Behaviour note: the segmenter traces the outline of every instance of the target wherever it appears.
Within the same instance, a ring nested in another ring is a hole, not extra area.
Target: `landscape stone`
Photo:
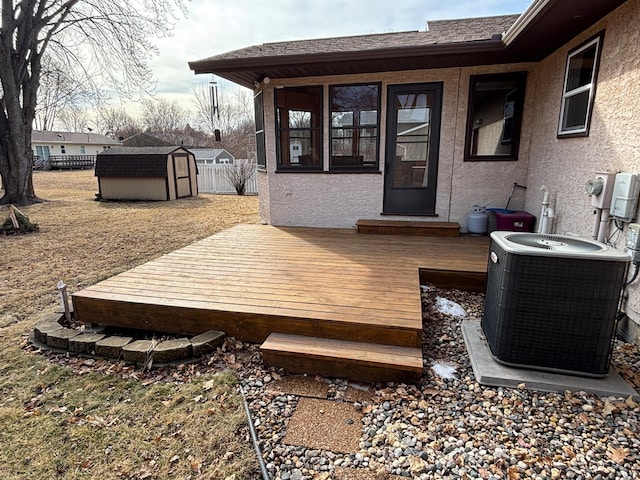
[[[164,341],[160,343],[154,348],[153,359],[155,363],[165,363],[190,358],[193,353],[192,345],[188,338],[182,338],[178,339],[173,339]]]
[[[48,333],[46,342],[49,347],[54,348],[65,349],[65,350],[69,348],[69,339],[78,336],[80,332],[74,329],[66,328],[63,327]]]
[[[35,324],[37,325],[45,323],[53,323],[51,322],[59,323],[63,319],[63,315],[58,312],[47,312],[49,313],[44,313],[35,318]]]
[[[38,341],[44,344],[47,344],[47,340],[48,334],[54,332],[63,328],[57,321],[51,321],[39,323],[34,327],[34,338]]]
[[[105,357],[119,359],[122,354],[122,348],[132,341],[132,337],[110,336],[95,343],[96,355]]]
[[[191,342],[193,349],[193,354],[195,357],[199,357],[213,351],[224,342],[225,333],[220,331],[211,330],[191,338]]]
[[[69,339],[69,351],[75,353],[82,353],[95,354],[96,347],[96,343],[101,340],[105,338],[105,334],[89,333],[82,333],[74,338]]]
[[[149,355],[154,349],[156,342],[152,340],[137,340],[122,347],[122,356],[125,361],[140,364],[144,364],[147,362]]]

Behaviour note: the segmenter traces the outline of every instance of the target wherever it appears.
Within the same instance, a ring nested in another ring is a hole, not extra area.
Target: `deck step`
[[[356,224],[356,231],[360,234],[375,234],[398,235],[428,236],[435,237],[459,237],[460,224],[456,222],[416,221],[378,220],[368,220],[360,219]]]
[[[283,368],[289,372],[343,378],[365,382],[384,382],[389,381],[411,383],[416,383],[421,377],[423,366],[422,352],[420,348],[393,346],[279,333],[272,333],[261,346],[262,353],[265,364]]]

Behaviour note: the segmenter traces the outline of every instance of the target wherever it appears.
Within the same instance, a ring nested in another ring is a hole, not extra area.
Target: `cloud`
[[[193,0],[187,3],[188,17],[178,20],[173,37],[157,40],[160,55],[151,62],[157,81],[157,92],[166,96],[190,93],[193,84],[208,81],[208,75],[195,76],[186,63],[253,45],[271,42],[414,30],[424,30],[426,21],[431,20],[522,13],[531,0],[462,0],[455,2],[444,2],[440,0],[396,0],[392,2],[385,0],[323,0],[273,0],[269,2],[252,0],[239,0],[235,2],[224,0]]]

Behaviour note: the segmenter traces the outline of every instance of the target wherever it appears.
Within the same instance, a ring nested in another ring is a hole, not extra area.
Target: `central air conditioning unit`
[[[484,312],[481,324],[491,353],[498,362],[511,366],[586,376],[600,377],[608,374],[615,331],[617,310],[630,258],[624,253],[589,239],[558,235],[500,231],[491,233]]]

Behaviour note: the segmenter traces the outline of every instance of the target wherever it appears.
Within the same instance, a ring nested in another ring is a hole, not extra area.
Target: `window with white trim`
[[[567,59],[558,133],[558,137],[571,136],[587,136],[589,132],[590,120],[595,94],[600,53],[604,33],[602,32],[569,52]]]

